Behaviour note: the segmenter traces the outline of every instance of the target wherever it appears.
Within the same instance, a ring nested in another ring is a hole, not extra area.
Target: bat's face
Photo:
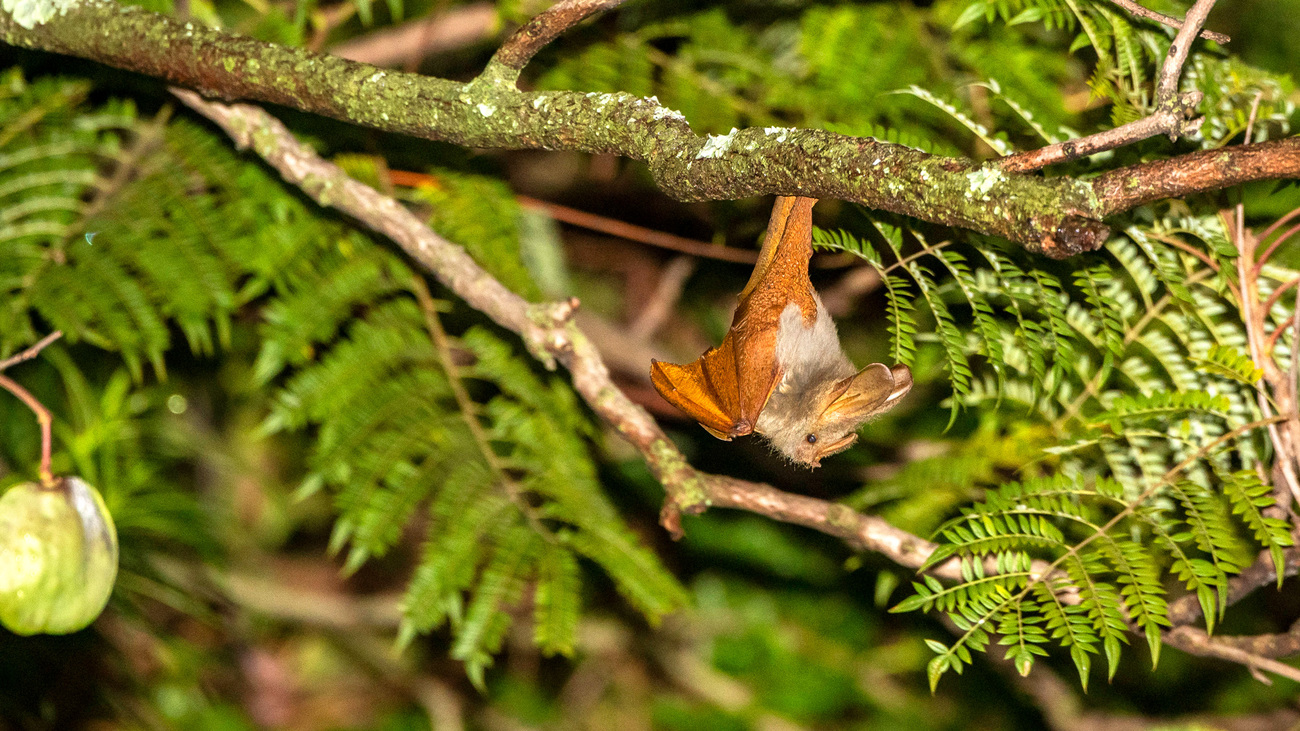
[[[793,461],[809,467],[818,467],[821,459],[847,449],[857,440],[856,431],[865,421],[890,409],[910,390],[913,381],[907,366],[898,365],[891,368],[879,363],[868,366],[856,375],[823,383],[799,384],[783,393],[779,389],[767,404],[759,425],[763,436],[779,451]]]

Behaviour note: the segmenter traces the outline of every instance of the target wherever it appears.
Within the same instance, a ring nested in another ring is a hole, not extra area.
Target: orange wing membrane
[[[781,315],[792,302],[798,307],[806,323],[816,320],[817,300],[807,273],[811,252],[811,210],[816,201],[809,198],[779,197],[776,201],[756,268],[742,293],[729,331],[720,346],[710,349],[693,362],[683,365],[652,361],[651,376],[654,387],[669,402],[699,422],[711,434],[725,440],[750,433],[783,373],[775,355]]]

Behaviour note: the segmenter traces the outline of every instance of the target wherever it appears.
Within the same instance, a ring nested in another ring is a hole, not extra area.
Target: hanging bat
[[[651,377],[656,390],[669,402],[699,422],[709,433],[722,440],[757,432],[789,460],[810,467],[820,466],[820,460],[848,448],[856,439],[856,430],[863,422],[895,406],[913,385],[909,368],[874,363],[858,371],[841,349],[835,324],[812,285],[807,271],[812,253],[811,209],[817,200],[808,198],[777,197],[755,270],[741,294],[730,329],[720,345],[685,366],[652,360]]]

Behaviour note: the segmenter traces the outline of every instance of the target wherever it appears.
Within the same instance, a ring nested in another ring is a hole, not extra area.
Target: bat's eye
[[[810,433],[805,438],[807,443],[811,444],[815,444],[817,441],[817,435]]]

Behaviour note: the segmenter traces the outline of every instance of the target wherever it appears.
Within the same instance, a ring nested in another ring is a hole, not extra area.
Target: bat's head
[[[878,363],[867,366],[852,376],[815,385],[802,391],[797,399],[770,399],[763,413],[763,436],[779,451],[793,461],[809,467],[818,467],[822,459],[846,449],[856,441],[856,431],[865,421],[892,408],[911,390],[912,378],[907,366],[897,365],[892,368]]]

